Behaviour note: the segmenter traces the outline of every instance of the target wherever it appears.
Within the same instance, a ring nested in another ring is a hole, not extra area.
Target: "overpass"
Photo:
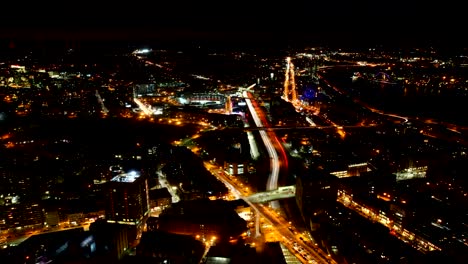
[[[289,185],[291,186],[286,186],[278,187],[278,188],[274,190],[270,190],[263,192],[259,192],[246,197],[250,202],[255,203],[260,203],[267,202],[280,199],[295,197],[296,191],[295,185]]]
[[[336,126],[332,125],[320,126],[275,126],[267,127],[263,126],[251,127],[233,127],[223,128],[226,130],[240,130],[247,131],[268,130],[311,130],[324,129],[322,130],[331,129],[355,129],[362,128],[377,127],[380,125],[376,124],[369,124],[365,125],[350,125]]]

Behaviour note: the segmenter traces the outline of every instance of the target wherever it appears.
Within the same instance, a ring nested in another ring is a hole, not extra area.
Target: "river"
[[[410,72],[397,74],[405,77],[395,77],[395,75],[376,68],[336,67],[327,71],[323,75],[330,83],[358,99],[374,107],[384,111],[402,115],[413,116],[417,116],[423,118],[429,118],[465,126],[468,125],[466,106],[468,102],[468,88],[464,88],[461,78],[446,77],[447,81],[442,79],[445,73],[441,72],[428,72],[418,76],[412,76]],[[462,72],[459,73],[461,77]]]

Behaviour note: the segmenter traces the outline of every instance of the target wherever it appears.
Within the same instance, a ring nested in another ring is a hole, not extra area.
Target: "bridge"
[[[290,185],[292,186],[285,186],[279,187],[276,189],[263,192],[259,192],[246,197],[250,202],[255,203],[260,203],[267,202],[280,199],[295,197],[296,191],[295,185]]]
[[[376,127],[380,126],[377,124],[368,124],[364,125],[345,125],[341,126],[337,125],[313,126],[271,126],[267,127],[263,126],[257,127],[241,127],[243,128],[235,127],[229,127],[223,129],[227,130],[241,130],[245,131],[266,130],[301,130],[299,129],[311,130],[324,129],[322,130],[329,129],[347,129]]]

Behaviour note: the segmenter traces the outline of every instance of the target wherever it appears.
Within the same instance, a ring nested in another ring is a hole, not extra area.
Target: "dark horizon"
[[[96,27],[88,29],[65,30],[56,28],[28,29],[1,30],[0,39],[0,50],[15,48],[46,47],[51,45],[74,48],[97,45],[153,45],[165,48],[176,48],[185,47],[197,44],[223,48],[267,48],[271,49],[297,47],[318,46],[325,46],[347,48],[369,48],[379,46],[393,48],[418,48],[431,47],[447,49],[459,49],[468,47],[467,42],[462,36],[437,36],[429,37],[422,34],[416,34],[401,32],[384,35],[373,35],[365,33],[342,31],[337,30],[312,34],[301,31],[289,32],[279,31],[203,30],[193,30],[182,28],[163,29],[139,28]]]
[[[38,44],[57,41],[89,43],[108,42],[139,43],[143,44],[162,43],[176,46],[185,42],[196,42],[232,46],[247,47],[252,46],[272,48],[300,45],[322,46],[327,45],[347,47],[372,47],[378,45],[386,45],[396,47],[421,47],[436,46],[452,48],[468,47],[468,43],[463,36],[464,15],[458,3],[444,2],[444,6],[435,6],[429,3],[420,3],[396,0],[390,3],[365,1],[357,3],[349,1],[335,0],[325,2],[300,0],[275,3],[268,1],[252,1],[220,2],[207,0],[198,2],[180,0],[168,2],[108,3],[82,1],[72,6],[54,6],[42,3],[28,3],[24,8],[12,3],[5,4],[5,12],[0,19],[0,48],[8,47],[13,42]]]

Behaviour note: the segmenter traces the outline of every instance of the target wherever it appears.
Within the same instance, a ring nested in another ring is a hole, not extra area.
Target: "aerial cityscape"
[[[197,44],[174,48],[129,45],[86,48],[71,42],[58,46],[9,47],[2,54],[0,74],[0,134],[2,159],[0,165],[0,239],[2,263],[163,263],[429,263],[435,262],[465,263],[468,255],[466,168],[468,120],[464,110],[468,95],[468,50],[458,50],[452,54],[431,47],[398,49],[376,46],[367,48],[289,47],[282,49],[227,49]]]
[[[260,264],[331,263],[335,264],[416,263],[468,263],[468,254],[468,154],[468,44],[463,35],[464,9],[449,1],[440,5],[402,1],[368,3],[351,1],[232,1],[170,1],[97,3],[88,1],[58,6],[47,3],[5,3],[0,21],[0,263],[89,263]]]

